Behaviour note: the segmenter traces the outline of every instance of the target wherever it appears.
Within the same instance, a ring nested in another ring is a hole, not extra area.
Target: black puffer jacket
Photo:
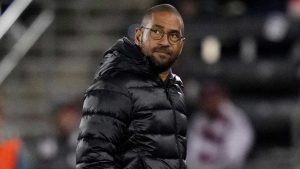
[[[153,72],[147,61],[138,48],[127,39],[123,38],[118,41],[112,48],[105,53],[103,62],[100,66],[95,78],[94,83],[88,88],[83,107],[83,114],[80,125],[80,132],[78,140],[77,153],[76,161],[77,161],[76,169],[182,169],[186,167],[184,163],[186,147],[186,119],[184,101],[182,89],[182,83],[178,77],[171,73],[167,82],[163,83],[157,74]]]

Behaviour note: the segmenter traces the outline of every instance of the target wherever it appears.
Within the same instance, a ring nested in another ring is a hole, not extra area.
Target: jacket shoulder
[[[119,120],[127,124],[130,114],[132,107],[132,100],[130,95],[126,88],[122,86],[122,83],[118,83],[110,78],[105,80],[98,80],[93,83],[87,90],[85,96],[83,106],[83,116],[90,117],[86,115],[97,115],[102,117],[106,119],[107,117]]]
[[[126,82],[121,77],[121,73],[120,75],[103,79],[97,79],[90,85],[86,91],[86,94],[93,92],[99,91],[102,90],[106,90],[119,93],[124,95],[128,97],[130,96],[128,91],[124,84]]]

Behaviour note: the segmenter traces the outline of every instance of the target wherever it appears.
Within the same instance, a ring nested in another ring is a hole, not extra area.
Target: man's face
[[[183,24],[179,16],[173,13],[169,12],[157,12],[152,14],[152,16],[145,25],[141,28],[137,29],[135,37],[135,43],[140,46],[142,51],[146,57],[149,57],[151,63],[156,69],[160,73],[168,70],[173,64],[182,51],[184,41],[181,39],[179,41],[175,42],[170,41],[171,37],[169,36],[174,36],[178,35],[181,38],[183,34],[182,30]],[[163,32],[165,33],[161,39],[153,38],[153,34],[157,33],[157,31]]]

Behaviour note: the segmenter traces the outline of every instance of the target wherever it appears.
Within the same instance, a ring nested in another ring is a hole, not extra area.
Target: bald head
[[[154,6],[152,8],[148,9],[144,16],[143,17],[141,24],[143,26],[147,25],[150,20],[151,20],[152,16],[154,13],[165,12],[169,12],[174,14],[177,15],[180,20],[181,26],[181,30],[183,34],[184,32],[184,25],[182,17],[175,7],[169,4],[162,4]]]
[[[178,11],[173,6],[166,4],[162,4],[153,7],[148,10],[144,16],[142,21],[141,26],[136,28],[135,37],[135,44],[140,47],[143,54],[149,59],[150,63],[156,72],[160,74],[167,75],[171,67],[181,53],[184,43],[184,27],[182,18]],[[163,80],[167,78],[167,76],[162,77]]]

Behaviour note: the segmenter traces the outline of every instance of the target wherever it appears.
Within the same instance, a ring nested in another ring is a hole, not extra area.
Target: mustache
[[[172,52],[171,51],[169,48],[170,47],[161,46],[159,47],[157,47],[153,49],[154,52],[158,52],[165,53],[171,55]]]

